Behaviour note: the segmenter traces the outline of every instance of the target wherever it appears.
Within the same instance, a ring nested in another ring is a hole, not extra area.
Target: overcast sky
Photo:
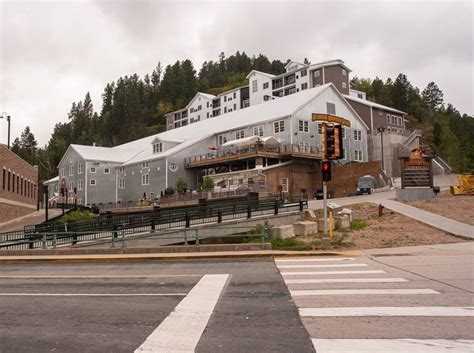
[[[262,53],[270,58],[302,60],[306,57],[313,63],[329,59],[341,58],[353,71],[351,76],[367,77],[394,78],[402,71],[412,83],[422,89],[431,81],[435,81],[444,93],[446,102],[450,102],[463,113],[473,114],[473,1],[416,2],[396,1],[363,2],[359,1],[207,1],[64,1],[0,1],[0,112],[6,112],[12,116],[12,142],[28,124],[41,146],[47,143],[56,123],[66,121],[72,102],[82,100],[88,90],[91,94],[95,108],[101,110],[101,95],[106,84],[122,76],[137,73],[141,76],[152,71],[159,60],[164,66],[189,57],[198,71],[204,60],[216,60],[221,50],[230,55],[239,50],[251,55]],[[4,119],[0,121],[0,143],[7,143],[7,125]]]

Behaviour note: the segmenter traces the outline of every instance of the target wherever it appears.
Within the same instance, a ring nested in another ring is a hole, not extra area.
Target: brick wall
[[[317,189],[322,189],[322,180],[321,167],[318,161],[294,161],[293,163],[265,171],[268,184],[272,186],[272,192],[277,193],[283,178],[288,178],[288,195],[297,196],[305,191],[311,199]],[[377,180],[381,166],[381,161],[371,161],[373,162],[347,164],[342,166],[332,166],[332,181],[328,183],[328,191],[332,192],[333,197],[342,197],[356,194],[356,185],[359,177],[366,175],[373,175]]]
[[[2,205],[0,209],[0,221],[3,221],[27,214],[35,210],[37,194],[38,174],[37,169],[32,166],[11,151],[4,145],[0,145],[0,201]],[[19,209],[24,208],[24,210]]]

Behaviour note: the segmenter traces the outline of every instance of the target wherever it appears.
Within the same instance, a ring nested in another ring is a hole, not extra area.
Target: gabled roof
[[[285,69],[286,69],[292,65],[293,64],[295,64],[303,66],[307,66],[308,65],[295,61],[290,61],[285,65]]]
[[[387,106],[366,100],[356,97],[348,95],[344,95],[345,98],[354,101],[371,107],[385,110],[405,115],[407,115],[408,114],[404,112]]]
[[[330,60],[322,62],[309,65],[309,69],[315,69],[323,67],[331,66],[335,65],[339,65],[343,67],[347,72],[351,72],[352,70],[344,64],[344,61],[340,59],[333,59],[335,60]]]
[[[140,151],[130,149],[126,149],[114,147],[104,147],[81,145],[71,144],[59,163],[60,165],[70,149],[74,150],[86,161],[102,161],[116,163],[123,163],[136,156]]]
[[[43,182],[43,184],[48,184],[56,182],[59,182],[59,176],[57,176],[55,177]]]
[[[250,79],[248,78],[254,73],[269,77],[269,78],[273,78],[277,76],[274,76],[276,75],[270,74],[256,70],[252,70],[246,77],[246,79]]]

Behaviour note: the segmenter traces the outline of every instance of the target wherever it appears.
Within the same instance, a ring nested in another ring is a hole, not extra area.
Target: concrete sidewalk
[[[422,210],[422,209],[407,205],[403,203],[386,199],[381,199],[372,201],[377,204],[381,204],[385,207],[391,210],[409,217],[433,227],[444,231],[448,233],[468,238],[474,239],[474,227],[470,225],[453,220],[449,218]]]

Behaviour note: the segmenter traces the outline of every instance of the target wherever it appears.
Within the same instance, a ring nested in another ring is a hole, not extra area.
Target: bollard
[[[125,240],[125,231],[123,228],[121,232],[122,242],[122,247],[126,247]]]
[[[47,248],[47,234],[44,234],[42,238],[42,248],[45,249]]]
[[[217,223],[222,223],[222,212],[220,209],[217,214]]]
[[[187,229],[185,229],[184,232],[184,245],[188,245],[187,234]]]
[[[381,204],[379,204],[378,209],[378,215],[380,218],[383,214],[383,210],[385,207]]]
[[[199,241],[198,230],[196,227],[195,232],[195,244],[198,245],[199,245]]]
[[[278,209],[279,205],[278,204],[278,200],[275,200],[274,207],[274,214],[277,215],[278,215]]]
[[[250,219],[251,217],[251,208],[248,204],[247,209],[247,219]]]
[[[55,233],[53,233],[53,248],[56,249],[57,245],[57,234]]]
[[[154,233],[155,231],[155,220],[152,216],[151,225],[151,233]]]
[[[299,205],[299,211],[302,212],[304,208],[303,207],[303,202],[304,201],[300,200]]]
[[[188,212],[185,212],[185,227],[188,228],[190,227],[190,218]]]

